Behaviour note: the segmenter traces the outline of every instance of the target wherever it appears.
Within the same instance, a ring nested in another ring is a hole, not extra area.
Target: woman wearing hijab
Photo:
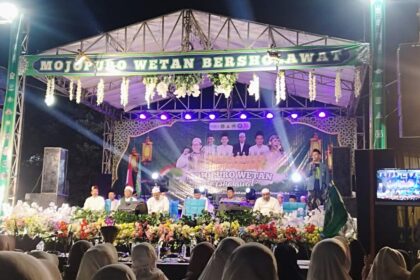
[[[34,257],[24,253],[19,252],[7,251],[2,251],[0,254],[0,279],[33,280],[37,280],[41,279],[46,280],[54,280],[55,278],[50,274],[48,270],[42,262]]]
[[[279,279],[301,280],[305,279],[297,263],[297,253],[295,249],[290,245],[285,243],[277,244],[274,254],[277,264],[278,275]]]
[[[118,262],[118,256],[116,248],[110,243],[106,243],[104,244],[100,244],[93,247],[88,250],[83,256],[77,276],[76,280],[90,280],[97,271],[101,268],[105,266],[110,264],[114,264]]]
[[[246,243],[242,239],[234,237],[229,237],[222,240],[208,262],[204,270],[198,279],[201,280],[206,280],[221,279],[226,262],[229,257],[236,248]]]
[[[59,260],[57,255],[52,254],[42,251],[33,251],[28,254],[30,255],[41,261],[49,272],[53,279],[60,280],[62,279],[62,277],[58,267],[59,265]]]
[[[132,268],[138,280],[168,280],[164,274],[161,270],[156,267],[157,258],[155,248],[149,243],[144,242],[137,245],[132,249]]]
[[[200,276],[207,264],[214,251],[214,247],[211,243],[207,242],[202,242],[196,245],[192,251],[190,261],[186,275],[187,276],[183,279],[186,280],[197,280]]]
[[[123,264],[112,264],[105,266],[98,270],[95,274],[92,280],[136,280],[136,277],[134,273],[127,265]]]
[[[229,258],[225,266],[222,278],[224,280],[278,280],[277,270],[277,266],[275,258],[271,251],[263,245],[258,243],[251,242],[235,249]]]
[[[411,274],[409,280],[416,280],[420,279],[420,263],[418,263],[418,264],[414,266],[411,272]]]
[[[308,271],[307,280],[351,280],[349,273],[351,264],[350,255],[348,251],[348,245],[347,248],[339,238],[329,238],[323,240],[315,245],[311,256],[309,269]]]
[[[74,243],[69,252],[68,265],[67,269],[65,270],[64,279],[67,280],[73,280],[76,278],[80,265],[80,263],[85,252],[93,246],[92,243],[89,242],[85,240],[81,240]]]
[[[383,247],[378,253],[375,258],[372,266],[368,275],[367,280],[407,280],[410,276],[410,272],[406,268],[406,264],[403,255],[398,251],[388,247]]]
[[[351,258],[351,264],[350,275],[353,280],[361,280],[362,278],[362,272],[364,265],[364,259],[366,255],[366,252],[363,247],[359,240],[352,240],[349,245]]]

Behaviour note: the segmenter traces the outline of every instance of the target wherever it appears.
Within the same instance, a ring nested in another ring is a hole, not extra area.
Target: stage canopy
[[[83,72],[65,72],[66,58],[74,60],[76,56],[87,55],[94,65],[101,58],[117,57],[124,59],[135,54],[147,58],[156,57],[165,58],[165,55],[186,55],[191,52],[197,55],[210,54],[214,57],[232,54],[237,57],[245,50],[261,54],[271,50],[285,63],[276,65],[272,64],[264,68],[252,67],[245,71],[239,70],[238,83],[249,84],[255,72],[258,76],[260,88],[268,90],[263,94],[273,94],[276,90],[277,70],[284,69],[287,96],[308,98],[308,88],[309,72],[316,77],[316,101],[329,105],[354,110],[358,97],[354,94],[357,89],[355,73],[360,76],[362,84],[369,60],[369,45],[358,42],[293,30],[280,27],[222,16],[194,10],[182,10],[92,37],[68,44],[42,53],[36,56],[27,56],[26,64],[33,63],[33,69],[26,70],[27,75],[37,76],[45,81],[47,76],[56,76],[56,89],[68,95],[68,80],[78,76],[83,87],[82,102],[103,113],[118,112],[130,112],[146,104],[143,76],[152,72],[139,71],[136,76],[135,71],[121,72],[119,76],[96,72],[99,64],[91,71]],[[128,102],[126,106],[121,105],[121,85],[124,76],[130,76]],[[96,107],[96,99],[99,77],[104,79],[104,104]],[[328,59],[319,64],[319,56],[328,51],[330,61],[336,51],[345,51],[343,57],[337,58],[338,63],[329,63]],[[337,70],[341,75],[341,97],[337,99],[335,93]],[[41,57],[52,60],[52,65],[44,64],[44,72],[40,71],[42,66],[38,60],[38,70],[35,61]],[[62,55],[63,71],[55,72],[54,61]],[[306,64],[300,60],[310,55],[312,50],[318,61]],[[293,61],[287,55],[293,53],[293,58],[298,58],[300,67],[293,67]],[[200,84],[201,89],[212,85],[207,77]],[[151,74],[176,73],[169,71],[165,71],[161,69]],[[218,72],[215,67],[214,60],[212,67],[208,72]],[[224,59],[225,66],[219,72],[229,72]],[[163,98],[159,96],[155,96],[153,102]],[[204,73],[206,69],[200,68],[198,72]],[[167,98],[174,98],[170,93]],[[180,71],[185,74],[190,71]],[[64,77],[62,81],[58,76]]]

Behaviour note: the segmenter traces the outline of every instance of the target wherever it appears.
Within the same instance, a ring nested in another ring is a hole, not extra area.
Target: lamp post
[[[7,75],[7,83],[2,116],[0,134],[0,216],[2,215],[3,203],[7,201],[10,189],[11,178],[13,171],[12,163],[14,162],[14,152],[16,148],[15,138],[16,114],[16,110],[18,101],[19,89],[19,75],[18,71],[19,61],[19,57],[22,51],[23,35],[23,13],[19,13],[17,7],[10,3],[0,3],[0,24],[10,23],[10,40]]]

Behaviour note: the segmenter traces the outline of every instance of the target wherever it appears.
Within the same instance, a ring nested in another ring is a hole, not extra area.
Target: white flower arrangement
[[[215,95],[222,94],[227,98],[229,98],[237,80],[238,76],[236,73],[219,73],[217,74],[211,74],[210,73],[209,78],[213,84],[214,85]]]
[[[104,100],[104,80],[101,78],[98,83],[97,88],[97,101],[96,99],[97,105],[98,105],[102,104]]]
[[[70,79],[69,88],[69,99],[71,102],[74,98],[74,80],[72,79]]]
[[[250,96],[254,96],[256,101],[258,101],[260,97],[260,82],[259,77],[255,74],[253,74],[253,78],[250,82],[248,89],[249,94]]]
[[[130,80],[126,77],[124,77],[122,78],[121,89],[121,94],[120,98],[121,100],[121,104],[124,108],[128,103],[129,85]]]
[[[340,69],[336,71],[335,86],[335,92],[336,102],[338,103],[342,96],[341,83],[341,71]]]
[[[357,67],[355,68],[354,87],[354,91],[355,97],[359,97],[360,95],[362,84],[361,86],[360,69],[361,68]]]
[[[80,79],[77,80],[76,95],[76,102],[78,105],[81,101],[82,88],[82,84]]]

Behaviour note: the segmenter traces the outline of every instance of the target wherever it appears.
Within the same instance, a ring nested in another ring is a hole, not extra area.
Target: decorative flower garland
[[[285,71],[279,71],[277,76],[276,79],[276,105],[278,105],[281,101],[282,100],[286,100],[286,88],[285,75]]]
[[[213,83],[214,87],[215,95],[222,94],[227,98],[229,98],[232,91],[237,80],[238,76],[238,74],[234,73],[218,73],[216,74],[212,74],[208,75],[209,79]]]
[[[54,77],[49,79],[47,79],[47,86],[45,98],[45,103],[49,105],[53,103],[54,101],[55,82],[55,79]]]
[[[69,88],[69,99],[71,102],[74,98],[74,80],[72,79],[70,79]]]
[[[340,69],[336,71],[335,86],[335,91],[336,103],[338,103],[342,96],[341,83],[341,69]]]
[[[354,87],[354,91],[355,97],[359,97],[360,95],[362,84],[361,86],[360,69],[361,68],[357,67],[355,68]]]
[[[79,78],[77,81],[76,96],[76,102],[78,105],[81,101],[82,87],[81,81]]]
[[[174,82],[174,83],[176,87],[174,94],[177,98],[182,98],[187,96],[198,97],[201,95],[199,84],[201,83],[202,77],[200,74],[188,74],[186,75],[175,75]]]
[[[98,83],[97,88],[97,99],[96,101],[97,105],[101,105],[103,103],[104,99],[104,80],[101,78]]]
[[[260,98],[260,82],[259,77],[255,74],[253,74],[253,78],[250,82],[248,89],[249,94],[250,96],[254,96],[256,101],[258,101]]]
[[[122,78],[121,89],[121,94],[120,98],[121,100],[121,104],[124,108],[128,103],[129,85],[130,80],[126,77],[124,77]]]

